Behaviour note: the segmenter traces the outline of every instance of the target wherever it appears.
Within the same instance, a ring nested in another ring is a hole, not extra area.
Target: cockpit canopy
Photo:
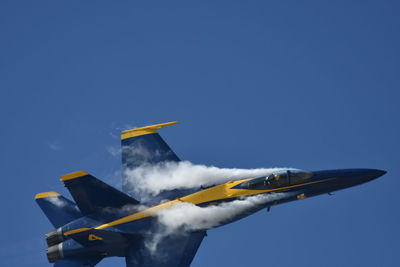
[[[254,189],[258,190],[269,189],[277,188],[286,186],[300,184],[305,182],[310,179],[314,173],[300,170],[287,170],[273,173],[267,176],[256,178],[248,181],[243,185],[249,189]]]

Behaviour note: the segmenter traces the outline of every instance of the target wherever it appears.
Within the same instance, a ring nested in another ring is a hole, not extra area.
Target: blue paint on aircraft
[[[55,263],[55,267],[94,266],[104,258],[114,256],[125,257],[127,267],[186,267],[190,265],[208,229],[203,229],[195,231],[182,228],[163,236],[155,236],[161,226],[156,215],[158,210],[167,209],[180,202],[187,202],[201,207],[216,206],[257,196],[262,196],[264,201],[256,202],[236,215],[212,227],[221,226],[243,218],[261,209],[288,202],[339,190],[368,182],[385,174],[384,170],[370,169],[346,169],[315,171],[306,171],[290,169],[273,171],[270,175],[234,181],[205,188],[200,186],[190,189],[178,189],[163,191],[155,196],[146,196],[147,201],[143,203],[135,199],[133,187],[128,181],[128,172],[139,167],[181,161],[156,131],[163,126],[175,124],[175,122],[127,130],[122,136],[123,193],[85,172],[79,172],[63,176],[62,180],[74,199],[75,203],[55,192],[40,193],[36,197],[36,201],[56,229],[46,235],[48,260]],[[158,239],[156,248],[150,246],[156,237]]]

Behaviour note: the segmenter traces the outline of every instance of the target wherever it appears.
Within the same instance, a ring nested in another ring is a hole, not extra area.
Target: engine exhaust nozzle
[[[59,244],[52,246],[48,248],[47,247],[46,253],[48,260],[51,263],[55,262],[59,259],[65,258],[62,250],[62,243],[59,243]]]
[[[60,243],[64,240],[64,237],[62,233],[62,229],[60,228],[59,228],[55,230],[46,234],[45,233],[45,238],[48,245],[50,247]]]

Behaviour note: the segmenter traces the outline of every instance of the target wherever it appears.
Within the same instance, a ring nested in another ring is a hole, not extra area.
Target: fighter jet
[[[155,195],[142,192],[140,201],[136,199],[132,190],[132,184],[128,182],[130,171],[146,166],[154,166],[171,162],[179,163],[180,159],[156,131],[165,126],[176,124],[176,121],[123,131],[121,136],[123,185],[121,191],[103,182],[86,172],[80,171],[62,176],[61,180],[69,191],[74,202],[55,192],[44,192],[36,195],[36,202],[56,229],[45,235],[48,261],[58,267],[73,267],[94,266],[106,257],[125,257],[127,267],[189,267],[208,229],[193,229],[182,227],[173,232],[158,237],[156,247],[149,249],[149,243],[160,228],[158,217],[159,212],[172,209],[179,204],[186,203],[201,208],[212,206],[221,206],[254,198],[235,215],[212,226],[213,228],[233,222],[265,208],[269,210],[273,206],[318,195],[325,194],[364,183],[384,175],[386,171],[375,169],[346,169],[315,171],[306,171],[295,169],[278,169],[260,177],[249,177],[229,180],[227,176],[227,182],[205,187],[201,185],[190,188],[175,188],[171,190],[164,190]]]

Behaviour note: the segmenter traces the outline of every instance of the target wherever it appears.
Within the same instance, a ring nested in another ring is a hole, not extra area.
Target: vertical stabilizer
[[[137,205],[139,202],[109,185],[89,174],[83,171],[79,171],[62,176],[61,179],[71,194],[79,209],[84,216],[103,211],[108,208],[119,209],[128,205]]]
[[[142,166],[149,166],[159,164],[165,162],[177,162],[181,160],[178,157],[158,133],[157,130],[167,126],[176,124],[179,122],[175,121],[174,122],[170,122],[142,127],[123,131],[121,136],[122,156],[122,167],[123,183],[122,191],[128,194],[132,195],[133,191],[132,184],[129,180],[128,172]]]

